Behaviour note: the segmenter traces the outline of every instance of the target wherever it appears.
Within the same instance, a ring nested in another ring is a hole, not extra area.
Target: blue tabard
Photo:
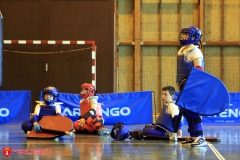
[[[41,105],[39,116],[39,120],[40,119],[44,116],[47,116],[56,115],[56,113],[55,106],[53,105],[48,105],[44,106],[46,105]]]
[[[188,76],[193,66],[194,66],[193,61],[186,61],[184,53],[183,55],[178,55],[177,58],[177,77],[176,81],[178,86],[180,85],[183,79],[187,79]],[[204,60],[202,60],[202,68],[204,68]]]
[[[175,131],[174,130],[175,124],[173,120],[173,119],[170,114],[166,112],[166,109],[167,107],[164,103],[163,108],[162,110],[161,110],[159,115],[156,121],[156,124],[161,126],[171,132]]]

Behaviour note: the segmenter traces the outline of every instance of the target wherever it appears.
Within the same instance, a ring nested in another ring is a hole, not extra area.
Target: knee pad
[[[23,122],[21,127],[26,134],[28,132],[26,131],[31,131],[33,126],[33,124],[28,120],[27,120]]]
[[[103,128],[103,122],[100,118],[96,117],[95,118],[89,117],[87,120],[87,125],[91,126],[93,129],[93,130],[97,130],[101,128],[102,126]]]
[[[94,119],[92,117],[88,117],[86,121],[86,123],[90,126],[91,126]]]
[[[193,121],[194,124],[197,124],[202,123],[202,119],[200,118],[194,118]]]

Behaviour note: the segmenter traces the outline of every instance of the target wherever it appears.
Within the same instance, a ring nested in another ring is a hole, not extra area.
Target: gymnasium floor
[[[0,159],[11,159],[42,160],[40,159],[49,160],[64,160],[77,159],[90,160],[132,160],[194,160],[192,159],[201,160],[218,160],[216,159],[236,160],[240,160],[240,126],[223,126],[219,127],[208,126],[204,126],[204,131],[206,136],[213,136],[221,138],[221,142],[208,142],[208,146],[193,148],[189,146],[182,145],[181,142],[174,142],[166,140],[135,140],[130,142],[124,141],[115,141],[109,136],[101,137],[97,135],[75,135],[75,137],[65,136],[52,140],[26,139],[25,133],[20,129],[20,125],[0,125],[0,146],[2,151],[8,147],[12,148],[12,151],[9,157],[4,156],[3,151],[0,155]],[[127,126],[128,130],[142,129],[143,125],[136,125],[134,126]],[[183,135],[187,136],[186,127],[185,125],[183,128]],[[105,126],[111,130],[112,126]]]

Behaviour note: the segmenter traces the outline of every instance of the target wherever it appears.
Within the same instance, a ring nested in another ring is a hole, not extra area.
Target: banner
[[[0,124],[22,124],[23,122],[24,121],[29,119],[30,115],[30,110],[31,96],[31,92],[29,91],[0,91]]]
[[[131,125],[138,124],[152,124],[152,114],[153,116],[152,107],[152,91],[144,91],[142,92],[113,93],[111,94],[98,94],[99,98],[98,102],[102,104],[102,108],[103,116],[105,120],[105,124],[111,125],[119,121],[124,122],[122,123]],[[0,124],[21,124],[26,120],[30,119],[31,91],[0,91]],[[233,93],[229,93],[230,101],[230,105],[228,109],[217,115],[211,116],[203,116],[203,125],[217,125],[221,126],[232,125],[240,125],[240,92],[235,92]],[[62,109],[62,113],[74,121],[78,119],[80,114],[80,110],[79,106],[80,98],[79,94],[60,93],[59,97],[59,101],[63,102]],[[179,93],[180,92],[176,92],[175,99],[176,99]],[[186,121],[184,124],[187,125]]]
[[[152,91],[144,91],[140,92],[132,92],[120,93],[102,94],[98,94],[99,97],[98,102],[101,103],[102,107],[102,111],[104,120],[104,124],[110,125],[120,121],[124,123],[125,124],[152,124]],[[79,118],[80,114],[80,110],[79,106],[80,98],[79,94],[60,93],[58,99],[59,101],[65,103],[61,105],[62,107],[62,113],[66,116],[67,116],[74,121],[75,121]]]
[[[239,125],[240,123],[240,93],[229,93],[230,99],[230,104],[229,108],[224,111],[221,113],[217,115],[211,116],[204,116],[203,119],[203,126],[204,124],[211,125],[220,125],[224,126],[231,125]]]

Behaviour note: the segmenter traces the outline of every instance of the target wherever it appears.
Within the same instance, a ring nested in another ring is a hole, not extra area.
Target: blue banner
[[[152,124],[152,104],[152,91],[147,91],[145,92],[132,92],[122,93],[102,94],[98,94],[99,98],[98,102],[102,104],[102,108],[103,116],[105,120],[105,124],[110,125],[115,123],[121,121],[125,124]],[[29,119],[30,115],[31,95],[31,91],[0,91],[0,124],[20,124],[24,121]],[[203,116],[203,125],[217,125],[221,126],[226,125],[240,125],[240,92],[237,93],[229,93],[230,99],[230,105],[228,109],[217,115],[211,116]],[[78,119],[80,114],[80,110],[79,106],[80,98],[79,94],[60,93],[59,97],[59,101],[63,102],[62,109],[63,114],[69,117],[74,121]],[[177,92],[175,95],[175,100],[179,93]]]
[[[115,123],[119,121],[123,122],[125,124],[151,124],[152,122],[152,91],[144,91],[140,92],[132,92],[120,93],[102,94],[98,94],[99,97],[98,102],[101,103],[102,107],[102,111],[104,120],[104,124],[110,125]],[[62,106],[62,113],[70,118],[74,121],[75,121],[79,118],[80,114],[80,110],[79,106],[80,98],[79,94],[60,93],[58,99],[59,101],[64,103]]]
[[[31,92],[29,91],[1,91],[0,94],[0,124],[20,124],[24,121],[29,119],[30,115],[30,110],[31,96]]]
[[[204,116],[203,119],[203,124],[216,125],[220,125],[224,126],[229,125],[239,125],[240,123],[240,93],[229,93],[230,99],[230,104],[229,108],[224,111],[221,113],[217,115],[211,116]]]

